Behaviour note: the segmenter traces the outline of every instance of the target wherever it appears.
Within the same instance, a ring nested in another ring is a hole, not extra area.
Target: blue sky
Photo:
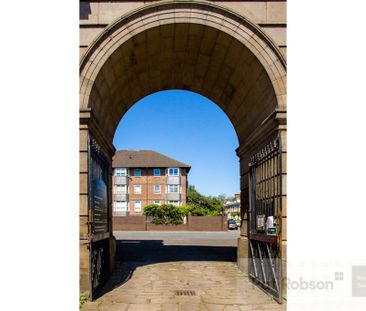
[[[219,107],[207,98],[192,92],[177,90],[171,90],[155,93],[144,98],[131,107],[120,121],[114,136],[114,144],[117,150],[126,149],[140,150],[149,149],[157,151],[184,163],[188,164],[192,167],[188,176],[188,183],[196,186],[197,190],[206,195],[217,195],[221,194],[232,195],[239,192],[239,160],[235,153],[238,143],[235,131],[229,119]]]

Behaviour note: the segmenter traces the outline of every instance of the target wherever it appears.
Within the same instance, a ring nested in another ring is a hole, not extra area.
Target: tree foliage
[[[232,217],[238,216],[239,218],[240,216],[240,212],[238,211],[234,211],[230,213]]]
[[[171,204],[155,205],[149,205],[144,207],[144,214],[152,218],[151,221],[154,224],[182,224],[184,221],[184,216],[187,216],[189,213],[193,216],[219,216],[223,211],[223,201],[222,196],[217,197],[205,196],[201,194],[196,190],[194,186],[189,186],[188,191],[188,202],[187,206],[176,206]]]
[[[205,196],[201,194],[197,191],[193,185],[188,186],[188,208],[193,216],[217,216],[222,214],[223,208],[223,203],[222,196],[216,197],[209,196]]]

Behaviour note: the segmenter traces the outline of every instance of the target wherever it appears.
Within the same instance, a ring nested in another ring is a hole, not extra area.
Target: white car
[[[228,223],[228,229],[236,229],[234,230],[238,229],[238,226],[235,220],[231,219],[229,219],[227,223]]]

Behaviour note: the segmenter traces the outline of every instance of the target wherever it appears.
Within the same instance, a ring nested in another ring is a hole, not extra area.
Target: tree
[[[223,211],[223,201],[221,196],[215,197],[209,196],[205,196],[201,194],[197,191],[193,185],[188,187],[188,197],[187,206],[175,206],[171,204],[155,205],[149,205],[144,207],[144,215],[152,217],[151,222],[155,224],[182,224],[184,216],[187,216],[189,212],[193,216],[219,216]]]
[[[231,216],[235,218],[236,216],[240,217],[240,212],[238,211],[234,211],[230,213],[231,215]]]
[[[224,193],[222,193],[218,195],[217,198],[217,200],[218,198],[223,205],[224,203],[224,202],[227,197],[228,196]]]
[[[204,196],[197,191],[193,185],[188,186],[188,208],[193,216],[217,216],[221,214],[223,210],[223,200],[219,197]]]

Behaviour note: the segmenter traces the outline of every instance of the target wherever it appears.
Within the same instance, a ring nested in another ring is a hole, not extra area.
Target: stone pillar
[[[247,274],[248,274],[248,263],[249,251],[248,246],[249,248],[248,233],[248,218],[249,198],[248,185],[249,187],[248,177],[248,173],[242,165],[248,167],[247,163],[240,161],[240,169],[241,173],[240,180],[240,186],[241,192],[240,196],[241,208],[241,214],[240,212],[241,217],[240,236],[238,239],[237,256],[237,264],[240,270]]]
[[[79,208],[79,234],[80,282],[80,294],[89,297],[91,288],[90,279],[90,275],[91,271],[90,266],[90,245],[92,238],[92,234],[90,228],[91,216],[89,202],[89,188],[88,175],[89,165],[88,161],[89,157],[88,153],[89,135],[92,135],[105,154],[109,167],[109,171],[108,176],[109,180],[108,199],[109,218],[108,221],[109,225],[107,237],[109,241],[110,262],[109,265],[112,271],[115,264],[115,250],[116,246],[115,239],[113,235],[112,220],[112,160],[115,150],[112,144],[104,136],[98,125],[93,117],[91,110],[82,110],[80,113],[80,121],[79,136],[80,140],[79,149],[79,157],[80,161],[79,168],[79,177],[80,181],[79,192],[80,203]]]
[[[286,282],[287,274],[287,129],[286,124],[280,124],[279,128],[281,137],[282,147],[282,204],[281,227],[281,247],[282,271],[282,294],[283,298],[287,299],[287,286]]]
[[[88,223],[89,219],[88,204],[88,127],[80,123],[79,136],[79,178],[80,182],[79,191],[79,239],[80,280],[80,294],[88,296],[89,292],[89,280],[90,268],[89,261],[90,263],[89,250],[89,227]]]

